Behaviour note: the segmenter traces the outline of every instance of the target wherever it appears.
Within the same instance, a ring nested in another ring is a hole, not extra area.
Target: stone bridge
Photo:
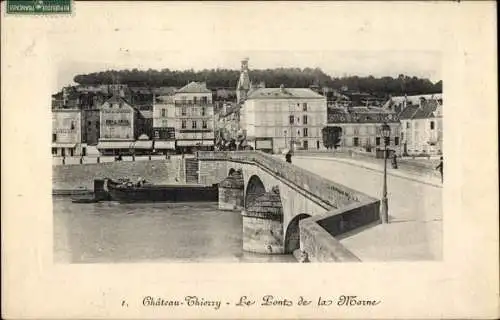
[[[220,209],[240,210],[243,216],[243,249],[252,252],[273,254],[293,253],[296,249],[301,249],[302,254],[306,253],[309,261],[355,261],[360,260],[341,245],[336,237],[379,222],[379,200],[334,182],[272,156],[258,151],[216,152],[197,152],[198,170],[198,183],[209,184],[219,183],[219,205]]]

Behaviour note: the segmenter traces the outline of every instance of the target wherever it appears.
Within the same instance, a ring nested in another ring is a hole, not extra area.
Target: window
[[[54,133],[52,135],[52,142],[55,142],[57,139],[57,135],[58,134]]]
[[[87,124],[89,128],[91,125],[91,121],[90,122],[89,120]]]
[[[207,122],[208,121],[204,120],[202,122],[202,128],[205,129],[207,128]]]
[[[306,137],[308,136],[308,128],[303,128],[303,136]]]
[[[394,143],[396,146],[399,145],[399,137],[395,137],[394,139]]]
[[[304,115],[303,118],[303,124],[306,125],[308,124],[308,119],[307,115]]]
[[[303,103],[303,111],[305,111],[306,113],[307,109],[307,103]]]
[[[57,155],[57,148],[51,148],[52,150],[52,155]]]
[[[306,151],[308,148],[308,141],[306,140],[304,141],[303,142],[303,147]]]
[[[376,146],[379,146],[380,144],[380,139],[381,141],[380,137],[376,137]]]
[[[410,122],[408,122],[410,121],[406,122],[406,127],[407,129],[410,128]]]
[[[390,145],[390,137],[384,137],[384,141],[385,145]]]
[[[166,110],[167,109],[163,108],[161,110],[161,117],[166,117]]]
[[[204,104],[207,104],[208,102],[208,98],[205,96],[201,98],[201,102]]]
[[[202,109],[202,116],[206,116],[206,109],[204,106]]]
[[[155,139],[159,139],[160,137],[160,132],[157,130],[155,130],[154,135]]]
[[[197,122],[196,121],[192,121],[192,129],[196,129],[197,127]]]
[[[404,134],[405,133],[401,132],[401,137],[402,141],[404,138]]]
[[[355,146],[359,146],[359,138],[358,137],[354,137],[353,140],[353,145]]]
[[[186,116],[186,109],[187,108],[183,107],[181,109],[181,114],[182,116]]]
[[[100,123],[98,120],[96,123],[96,129],[99,129]]]
[[[431,121],[430,124],[430,129],[433,130],[435,129],[435,125],[434,121]]]
[[[197,97],[193,97],[193,103],[196,104],[197,102]]]
[[[186,120],[182,120],[181,123],[181,128],[184,129],[186,128]]]
[[[294,119],[295,119],[293,115],[290,115],[289,118],[289,122],[290,124],[294,124]]]

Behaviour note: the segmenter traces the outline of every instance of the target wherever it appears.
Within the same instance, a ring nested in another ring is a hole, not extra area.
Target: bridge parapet
[[[362,201],[367,200],[367,196],[357,191],[331,181],[318,175],[259,151],[201,151],[196,153],[199,160],[221,160],[252,163],[257,165],[279,177],[281,177],[288,182],[291,183],[317,197],[327,204],[335,208],[339,208],[353,204]]]

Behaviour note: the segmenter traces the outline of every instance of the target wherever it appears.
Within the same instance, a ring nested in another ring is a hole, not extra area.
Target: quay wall
[[[136,161],[126,161],[99,163],[83,164],[71,164],[52,166],[52,190],[65,189],[75,189],[79,187],[85,187],[89,189],[93,189],[93,180],[96,178],[108,178],[115,179],[127,177],[136,181],[138,177],[142,177],[149,181],[156,184],[175,183],[176,179],[180,182],[184,182],[185,178],[185,173],[183,170],[182,159],[178,158],[173,158],[166,160]]]

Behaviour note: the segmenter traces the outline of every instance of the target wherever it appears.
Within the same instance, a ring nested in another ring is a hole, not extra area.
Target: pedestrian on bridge
[[[443,158],[441,155],[440,160],[440,162],[438,166],[437,165],[436,170],[439,170],[441,175],[441,180],[443,184]]]
[[[394,169],[398,169],[397,156],[396,154],[393,154],[391,161],[392,167]]]

